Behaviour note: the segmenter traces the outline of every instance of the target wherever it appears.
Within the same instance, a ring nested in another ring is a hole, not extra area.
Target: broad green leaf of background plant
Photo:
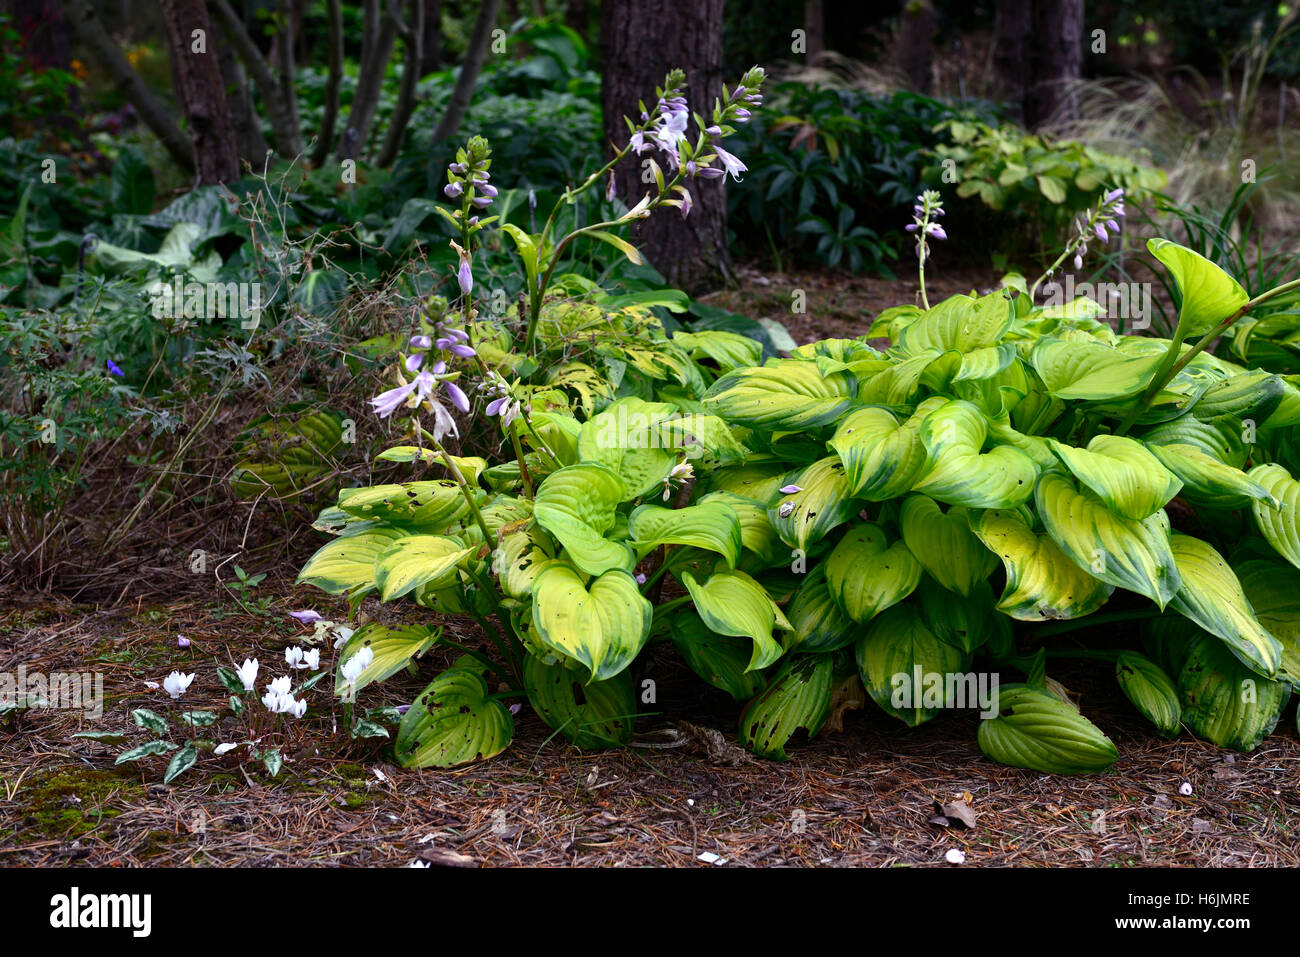
[[[722,555],[729,567],[734,568],[740,556],[742,541],[740,521],[734,509],[725,503],[716,500],[678,509],[671,509],[649,504],[635,508],[629,517],[629,528],[633,547],[643,554],[655,547],[668,544],[701,548]]]
[[[784,747],[800,728],[813,737],[821,730],[830,712],[834,668],[832,657],[828,655],[798,655],[783,663],[761,694],[752,699],[741,714],[738,739],[753,752],[765,757],[783,761],[788,760]]]
[[[1170,738],[1177,736],[1180,729],[1181,707],[1178,690],[1173,681],[1160,666],[1143,655],[1123,650],[1116,659],[1116,678],[1123,692],[1138,711],[1152,723],[1163,737]]]
[[[543,643],[550,649],[586,666],[593,682],[607,680],[625,669],[642,649],[649,634],[653,608],[641,594],[633,577],[621,569],[606,571],[586,585],[577,571],[564,562],[556,561],[545,566],[536,575],[532,588],[534,626]]]
[[[844,468],[837,456],[829,456],[818,461],[799,472],[791,481],[800,491],[784,495],[769,509],[769,520],[782,541],[793,548],[805,549],[821,540],[833,529],[851,517],[857,509],[853,501]]]
[[[986,579],[997,566],[997,558],[970,530],[967,509],[954,505],[946,513],[931,499],[923,495],[913,495],[904,500],[899,521],[904,544],[930,575],[948,590],[969,596],[977,583]]]
[[[757,429],[799,431],[831,423],[849,407],[856,390],[856,379],[848,372],[838,372],[823,376],[816,362],[789,359],[772,361],[762,367],[736,370],[718,378],[703,399],[707,409],[729,422]]]
[[[1110,739],[1076,709],[1053,695],[1018,683],[999,687],[999,717],[981,721],[978,733],[978,744],[986,756],[999,763],[1049,774],[1073,775],[1101,771],[1111,766],[1118,759],[1118,752]]]
[[[1077,490],[1069,478],[1049,472],[1040,478],[1036,492],[1036,510],[1050,537],[1077,566],[1103,582],[1147,596],[1162,609],[1169,603],[1181,584],[1177,565],[1169,544],[1170,527],[1167,516],[1161,510],[1142,520],[1129,519],[1110,510],[1089,489]]]
[[[883,530],[876,525],[860,524],[849,529],[825,561],[827,582],[831,594],[843,612],[855,622],[864,623],[906,598],[919,584],[923,572],[920,564],[902,541],[888,543]]]
[[[607,680],[583,683],[583,676],[563,662],[548,664],[528,653],[523,664],[523,680],[530,704],[547,725],[580,748],[593,749],[617,747],[627,742],[633,734],[637,707],[636,688],[632,673],[626,670]]]
[[[341,490],[338,499],[339,507],[350,514],[366,519],[373,519],[435,530],[440,530],[468,514],[469,506],[456,482],[451,480],[434,480],[394,484],[387,484]]]
[[[1184,661],[1177,682],[1183,710],[1182,721],[1194,734],[1216,745],[1247,753],[1255,749],[1275,727],[1291,691],[1289,683],[1262,678],[1242,664],[1216,636],[1201,633],[1184,653]]]
[[[840,456],[853,496],[870,501],[884,501],[899,496],[910,490],[926,459],[926,451],[918,436],[922,417],[917,413],[901,424],[891,411],[880,407],[868,407],[852,411],[840,420],[829,446]]]
[[[948,699],[946,676],[965,672],[970,664],[970,656],[959,648],[942,641],[927,628],[914,608],[909,605],[896,605],[876,618],[856,644],[856,662],[865,688],[876,704],[911,727],[919,726],[955,703]],[[928,675],[940,676],[937,685],[924,679]],[[919,667],[923,679],[917,683],[915,671]]]
[[[1202,507],[1233,510],[1250,506],[1253,501],[1273,503],[1272,497],[1259,483],[1254,481],[1239,469],[1226,464],[1194,445],[1182,444],[1148,445],[1149,450],[1184,484],[1180,494],[1189,502]]]
[[[681,582],[687,589],[703,622],[711,629],[721,634],[747,637],[752,640],[753,646],[747,670],[752,671],[763,668],[780,658],[784,650],[773,636],[774,627],[790,630],[792,626],[761,584],[743,572],[724,570],[715,572],[702,584],[689,572],[682,572]]]
[[[310,584],[333,596],[349,592],[355,595],[375,588],[375,565],[379,557],[398,540],[411,533],[402,529],[387,527],[376,527],[355,534],[343,536],[326,543],[311,556],[297,577],[297,582]]]
[[[670,621],[670,632],[673,643],[690,668],[706,682],[729,693],[737,701],[747,701],[763,689],[765,680],[762,670],[749,670],[754,647],[750,637],[721,634],[709,628],[696,614],[674,614]]]
[[[927,458],[913,489],[945,503],[975,508],[1012,508],[1028,500],[1032,495],[1038,469],[1030,455],[1012,446],[999,445],[984,454],[980,451],[987,436],[988,426],[983,414],[971,403],[954,399],[929,414],[921,425],[919,437],[927,452]]]
[[[630,571],[633,565],[633,555],[627,545],[605,539],[603,534],[614,525],[616,507],[626,496],[626,485],[618,474],[598,463],[582,463],[560,469],[546,478],[537,491],[534,503],[534,519],[563,545],[573,563],[587,574],[598,575],[612,569]]]
[[[1093,339],[1079,340],[1041,339],[1030,354],[1030,362],[1051,395],[1058,399],[1094,401],[1117,399],[1135,395],[1147,387],[1162,359],[1160,355],[1132,357]]]
[[[489,698],[489,688],[480,674],[468,668],[453,667],[439,675],[417,696],[399,725],[394,750],[399,765],[406,768],[452,767],[495,756],[509,745],[514,729],[512,715],[501,702]]]
[[[347,686],[342,673],[343,665],[364,647],[369,647],[375,657],[355,681],[354,692],[358,692],[371,683],[382,682],[404,668],[413,659],[422,655],[436,643],[441,634],[441,628],[416,625],[397,628],[392,628],[370,621],[355,631],[338,653],[334,692],[341,697],[347,692]]]
[[[1243,562],[1234,569],[1257,620],[1282,645],[1281,662],[1277,677],[1288,680],[1294,687],[1300,687],[1300,571],[1280,561],[1256,559]]]
[[[1249,302],[1250,297],[1238,282],[1214,263],[1190,249],[1162,238],[1152,238],[1147,241],[1147,248],[1166,268],[1173,277],[1180,291],[1181,303],[1177,332],[1179,338],[1202,336]]]
[[[1284,467],[1274,464],[1263,464],[1255,467],[1248,473],[1248,477],[1258,483],[1279,504],[1276,508],[1270,502],[1256,501],[1252,503],[1252,511],[1258,527],[1265,538],[1279,554],[1294,566],[1300,569],[1300,481],[1296,481]]]
[[[1131,438],[1102,434],[1093,437],[1086,449],[1054,441],[1051,446],[1056,455],[1077,478],[1094,492],[1109,509],[1128,518],[1142,520],[1163,507],[1181,490],[1182,483],[1158,458],[1141,443]]]
[[[377,558],[374,568],[374,578],[383,602],[405,595],[418,587],[426,584],[435,589],[449,587],[457,582],[457,569],[479,550],[477,546],[464,547],[458,539],[434,535],[411,535],[397,540]]]

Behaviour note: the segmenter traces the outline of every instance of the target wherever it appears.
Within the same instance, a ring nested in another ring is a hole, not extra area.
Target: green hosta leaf
[[[793,548],[805,550],[825,537],[831,530],[850,518],[856,510],[843,466],[837,457],[830,456],[813,463],[795,476],[791,484],[799,487],[800,491],[782,496],[769,511],[769,520],[782,541]]]
[[[747,453],[746,448],[736,438],[730,426],[718,416],[695,413],[688,413],[657,423],[656,436],[661,447],[681,450],[698,465],[700,459],[709,462],[715,461],[720,464],[731,464],[743,461]]]
[[[1239,283],[1214,263],[1192,250],[1162,238],[1153,238],[1147,241],[1148,250],[1165,265],[1177,284],[1181,295],[1181,306],[1177,331],[1182,338],[1203,335],[1247,303],[1250,298]]]
[[[923,495],[912,495],[904,501],[899,519],[904,544],[927,572],[948,590],[968,597],[977,584],[986,579],[997,566],[997,557],[971,532],[967,510],[959,506],[953,506],[945,514],[933,500]]]
[[[709,390],[704,401],[709,410],[731,423],[758,429],[800,431],[831,423],[849,407],[856,390],[856,379],[848,372],[836,372],[824,376],[815,362],[777,359],[762,367],[736,370],[720,377]]]
[[[788,466],[778,462],[759,462],[745,465],[721,468],[710,476],[710,484],[713,489],[738,495],[765,504],[771,502],[778,494],[778,490],[787,484]]]
[[[772,634],[776,626],[789,630],[792,626],[761,584],[743,572],[723,570],[717,571],[701,584],[690,572],[682,572],[681,581],[688,591],[702,620],[711,629],[721,634],[747,637],[752,640],[753,646],[747,670],[761,669],[776,661],[784,651]]]
[[[616,506],[626,498],[626,485],[618,474],[599,464],[584,463],[560,469],[548,477],[538,489],[534,503],[534,519],[563,545],[574,564],[587,574],[598,575],[613,569],[631,570],[633,563],[632,551],[624,544],[607,540],[603,534],[614,525]]]
[[[381,485],[340,491],[338,505],[346,512],[361,518],[382,520],[408,526],[419,526],[434,529],[444,528],[466,515],[470,509],[457,483],[450,480],[427,481]]]
[[[1017,356],[1016,344],[1008,342],[979,349],[962,355],[959,371],[953,376],[952,382],[976,381],[992,378],[1010,367]]]
[[[695,358],[702,354],[715,361],[723,373],[739,368],[756,366],[760,363],[762,355],[762,345],[756,340],[738,333],[715,330],[704,330],[692,333],[680,331],[673,333],[672,341],[690,351]]]
[[[629,517],[629,528],[633,546],[643,555],[656,546],[668,544],[689,546],[706,549],[722,556],[733,569],[740,556],[742,541],[740,521],[734,509],[721,501],[710,501],[679,509],[669,509],[654,505],[643,505],[635,509]]]
[[[452,767],[495,756],[507,747],[513,735],[513,720],[509,710],[498,701],[489,698],[489,689],[483,678],[473,670],[453,667],[437,677],[419,694],[402,720],[397,733],[394,750],[398,763],[405,768]]]
[[[1252,511],[1260,531],[1272,547],[1291,564],[1300,569],[1300,482],[1296,481],[1284,467],[1274,464],[1263,464],[1255,467],[1247,475],[1256,482],[1278,503],[1278,508],[1265,501],[1252,502]]]
[[[607,680],[583,683],[583,676],[563,663],[547,664],[532,654],[525,656],[523,678],[529,701],[535,712],[553,729],[580,748],[589,749],[616,747],[627,742],[632,735],[637,708],[636,689],[632,674],[627,670]]]
[[[413,659],[422,655],[436,643],[442,632],[441,628],[416,625],[399,628],[391,628],[375,622],[370,622],[355,631],[338,653],[334,692],[342,697],[348,691],[343,675],[343,665],[364,647],[369,647],[374,656],[372,662],[362,671],[353,688],[354,694],[370,684],[383,681],[400,671]]]
[[[1226,416],[1241,420],[1250,419],[1260,425],[1270,424],[1286,395],[1286,382],[1279,377],[1264,371],[1254,370],[1217,383],[1204,390],[1190,411],[1192,417],[1212,421]]]
[[[374,579],[383,602],[402,596],[423,585],[436,589],[449,587],[457,582],[458,568],[479,550],[477,546],[465,547],[457,539],[433,535],[412,535],[397,540],[377,558],[374,568]]]
[[[1274,676],[1281,663],[1281,645],[1257,620],[1235,574],[1218,552],[1201,540],[1187,535],[1173,534],[1171,546],[1183,584],[1170,604],[1171,608],[1189,618],[1205,630],[1219,637],[1246,666],[1267,677]]]
[[[901,540],[889,544],[883,531],[876,525],[862,524],[850,529],[826,559],[826,580],[832,596],[845,614],[855,622],[864,623],[906,598],[920,583],[923,568]]]
[[[999,291],[987,296],[977,298],[965,295],[953,296],[937,304],[903,329],[900,338],[901,350],[907,357],[930,350],[970,353],[983,348],[996,346],[1011,325],[1014,315],[1011,303],[1004,292]]]
[[[909,726],[915,727],[931,719],[943,709],[957,704],[946,696],[950,686],[947,676],[966,672],[971,657],[960,649],[939,639],[925,626],[916,610],[907,605],[897,605],[876,618],[856,644],[856,660],[864,686],[877,705]]]
[[[767,507],[759,502],[731,492],[720,491],[710,493],[701,500],[701,504],[716,502],[728,506],[736,516],[740,530],[742,547],[766,561],[773,557],[775,546],[779,541],[769,519]]]
[[[1028,500],[1032,495],[1038,468],[1028,454],[1012,446],[1000,445],[985,453],[980,453],[989,430],[985,418],[973,404],[955,399],[932,412],[923,422],[919,435],[927,453],[927,460],[913,488],[943,502],[975,508],[1012,508]]]
[[[115,761],[115,765],[129,762],[133,762],[149,756],[158,754],[178,749],[177,745],[169,741],[161,740],[153,740],[145,743],[120,754]]]
[[[1023,685],[1011,684],[999,688],[999,716],[981,722],[977,741],[985,755],[996,762],[1049,774],[1079,774],[1100,771],[1110,767],[1118,759],[1118,752],[1111,740],[1071,705],[1050,694]]]
[[[1239,469],[1226,464],[1194,445],[1172,444],[1168,445],[1149,445],[1150,451],[1175,475],[1183,482],[1182,496],[1193,504],[1209,508],[1234,509],[1248,507],[1253,501],[1272,502],[1272,498],[1264,488]]]
[[[802,729],[811,737],[819,732],[829,716],[834,672],[832,657],[828,655],[799,655],[785,662],[772,678],[765,689],[746,706],[740,718],[739,740],[754,753],[777,760],[789,760],[784,749],[795,733]]]
[[[371,591],[375,586],[375,564],[381,554],[409,533],[401,529],[390,527],[377,527],[351,535],[342,536],[325,544],[312,555],[299,574],[296,582],[311,584],[329,594],[337,595],[349,592],[356,594]]]
[[[531,525],[526,529],[506,535],[502,540],[498,554],[494,557],[495,567],[502,589],[507,597],[519,600],[527,598],[531,593],[533,581],[544,563],[555,557],[553,544],[541,528]]]
[[[1219,746],[1245,752],[1253,751],[1275,727],[1290,694],[1288,683],[1261,678],[1242,664],[1217,637],[1201,634],[1186,651],[1178,680],[1179,693],[1183,708],[1182,721],[1194,734]]]
[[[914,604],[924,625],[940,640],[969,654],[986,645],[995,649],[1007,645],[1012,638],[1010,619],[995,608],[992,588],[986,581],[977,583],[969,597],[964,597],[947,590],[927,576],[918,588]]]
[[[177,777],[196,764],[199,756],[197,748],[191,744],[187,744],[172,757],[163,779],[163,784],[169,784]]]
[[[852,411],[841,420],[829,445],[838,455],[845,469],[850,491],[855,497],[871,501],[884,501],[909,491],[925,463],[926,451],[919,438],[922,415],[916,414],[901,425],[891,411],[878,407],[868,407]]]
[[[1171,679],[1162,668],[1143,655],[1126,651],[1119,654],[1116,660],[1116,677],[1121,688],[1135,708],[1155,726],[1162,736],[1170,738],[1177,736],[1180,728],[1181,708],[1178,690]]]
[[[793,596],[788,607],[787,616],[794,628],[785,637],[787,651],[796,649],[808,652],[825,652],[837,650],[850,644],[859,632],[855,623],[844,614],[830,592],[826,572],[827,562],[819,562],[805,576],[803,582]]]
[[[558,561],[542,567],[533,581],[533,623],[542,642],[550,649],[586,666],[593,682],[605,680],[624,670],[638,654],[648,637],[653,611],[651,604],[641,594],[633,577],[620,569],[608,571],[593,579],[588,587],[574,568]]]
[[[621,401],[583,424],[578,443],[579,460],[605,466],[618,475],[626,485],[622,500],[631,500],[659,488],[677,461],[677,453],[660,445],[655,428],[658,422],[672,414],[674,407],[668,404]]]
[[[1149,447],[1191,445],[1220,462],[1236,468],[1242,468],[1248,460],[1249,448],[1243,440],[1242,423],[1227,417],[1210,420],[1202,420],[1190,415],[1184,415],[1177,419],[1161,423],[1146,430],[1141,437]]]
[[[1084,450],[1057,441],[1052,443],[1053,451],[1078,479],[1094,491],[1110,510],[1131,519],[1144,519],[1167,504],[1181,489],[1182,483],[1158,458],[1141,443],[1131,438],[1104,434],[1095,436]]]
[[[1019,511],[988,510],[971,516],[970,527],[986,547],[1002,559],[1006,574],[1006,586],[997,605],[999,611],[1015,619],[1030,621],[1080,618],[1092,613],[1106,603],[1112,589],[1071,560],[1051,538],[1034,532]]]
[[[1079,340],[1041,339],[1030,354],[1030,362],[1043,381],[1049,393],[1058,399],[1096,401],[1122,398],[1135,395],[1148,386],[1162,360],[1162,355],[1132,357],[1093,339]]]
[[[922,377],[941,354],[938,350],[929,350],[902,361],[893,363],[883,370],[864,378],[857,397],[860,403],[871,405],[902,406],[911,402],[921,382]]]
[[[1243,563],[1234,569],[1259,623],[1277,639],[1282,649],[1278,679],[1285,678],[1295,687],[1300,687],[1300,572],[1284,563],[1270,560],[1251,560]]]
[[[1181,585],[1178,568],[1169,544],[1169,521],[1162,509],[1142,521],[1127,518],[1109,510],[1090,490],[1077,491],[1071,481],[1062,475],[1048,473],[1041,477],[1036,492],[1036,509],[1051,539],[1081,568],[1103,582],[1147,596],[1163,609],[1171,600]]]
[[[749,670],[749,663],[753,655],[753,641],[749,637],[720,634],[709,628],[697,615],[677,614],[672,617],[670,623],[672,641],[690,668],[706,682],[729,693],[737,701],[746,701],[762,690],[765,680],[762,670]]]

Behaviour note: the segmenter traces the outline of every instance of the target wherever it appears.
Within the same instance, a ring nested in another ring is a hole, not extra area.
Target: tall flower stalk
[[[930,309],[925,286],[925,264],[930,254],[929,244],[931,239],[947,240],[947,233],[936,220],[945,215],[940,194],[933,190],[926,190],[917,197],[917,201],[913,208],[914,213],[913,222],[904,227],[906,231],[914,234],[918,261],[919,292],[923,308]]]
[[[1086,210],[1076,221],[1076,235],[1066,246],[1060,255],[1035,282],[1029,291],[1030,302],[1034,302],[1034,296],[1040,284],[1054,273],[1069,258],[1076,270],[1081,270],[1088,246],[1094,239],[1105,245],[1111,236],[1120,234],[1119,220],[1124,217],[1124,189],[1117,188],[1102,194],[1096,211]]]

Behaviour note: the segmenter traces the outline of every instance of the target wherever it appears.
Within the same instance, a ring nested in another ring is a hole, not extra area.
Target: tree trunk
[[[806,47],[806,58],[808,63],[815,63],[820,56],[825,52],[825,20],[823,0],[804,0],[804,23]]]
[[[230,108],[239,156],[255,168],[261,168],[269,148],[261,131],[260,124],[252,103],[244,70],[238,59],[228,47],[219,44],[218,50],[219,64]]]
[[[179,95],[186,115],[193,149],[197,185],[210,185],[237,180],[239,176],[239,164],[233,123],[221,76],[215,35],[202,0],[163,0],[163,10],[167,25],[173,64],[180,83]],[[201,38],[194,35],[201,30]]]
[[[227,0],[209,0],[211,9],[223,32],[239,56],[258,88],[266,108],[277,150],[282,156],[290,158],[297,156],[302,151],[301,130],[289,106],[261,51]]]
[[[281,33],[277,36],[276,61],[279,74],[278,81],[284,105],[286,123],[294,130],[301,131],[301,125],[296,92],[296,73],[294,59],[294,52],[296,28],[296,16],[292,0],[279,0],[279,14],[283,22]],[[291,160],[296,159],[302,148],[300,138],[293,156],[285,157]]]
[[[446,109],[434,134],[434,140],[450,139],[456,134],[467,110],[480,72],[489,50],[492,31],[500,5],[500,0],[481,0],[478,14],[468,48],[456,83]]]
[[[387,67],[396,39],[398,24],[389,10],[385,9],[379,13],[373,37],[367,36],[363,45],[363,57],[344,136],[341,141],[338,154],[339,158],[359,160],[364,152],[374,114],[377,108]],[[373,5],[368,3],[366,9],[367,34],[369,34]]]
[[[1026,122],[1033,129],[1055,120],[1073,121],[1078,119],[1077,95],[1070,84],[1081,77],[1084,38],[1083,34],[1084,0],[1036,0],[1033,26],[1037,39],[1032,62],[1033,82],[1026,105]]]
[[[1016,104],[1019,114],[1015,119],[1023,124],[1025,108],[1029,93],[1031,58],[1030,38],[1033,22],[1033,5],[1031,0],[996,0],[994,25],[995,43],[994,63],[1000,86],[998,93],[1010,102]]]
[[[313,167],[319,168],[327,158],[332,147],[337,120],[344,51],[340,0],[328,0],[327,13],[329,21],[328,42],[328,71],[324,95],[322,123],[311,159]]]
[[[441,69],[441,0],[424,0],[424,28],[420,69],[420,77]]]
[[[398,99],[393,110],[377,162],[379,167],[387,167],[396,159],[415,103],[422,52],[425,7],[424,0],[408,0],[408,18],[402,31],[405,48],[404,69]]]
[[[638,101],[653,102],[654,91],[671,68],[684,68],[687,76],[687,98],[692,110],[704,117],[711,116],[714,102],[721,94],[722,26],[723,0],[701,0],[691,7],[691,15],[666,15],[659,0],[606,0],[601,6],[600,47],[604,64],[601,92],[606,142],[625,144],[629,135],[623,116],[638,117]],[[674,285],[694,293],[717,285],[732,275],[727,243],[725,187],[722,180],[696,179],[689,184],[694,207],[684,220],[675,209],[665,209],[636,224],[631,235],[651,263]],[[644,157],[629,155],[615,170],[617,193],[631,207],[651,188],[641,181]],[[687,133],[693,140],[697,133],[694,127]]]
[[[901,17],[898,39],[899,64],[907,76],[914,90],[921,93],[928,93],[931,85],[931,71],[933,56],[933,43],[936,31],[935,10],[929,0],[906,0]]]

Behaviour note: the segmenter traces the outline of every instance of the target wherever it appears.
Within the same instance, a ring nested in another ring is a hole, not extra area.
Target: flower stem
[[[455,480],[485,538],[485,542],[490,548],[493,543],[494,537],[488,528],[472,492],[466,480],[454,461],[434,436],[416,423],[422,436],[431,441]]]

